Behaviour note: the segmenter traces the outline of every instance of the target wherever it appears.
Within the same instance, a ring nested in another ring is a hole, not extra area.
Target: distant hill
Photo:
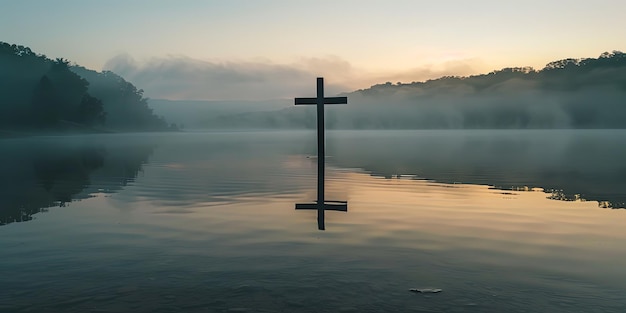
[[[197,129],[208,128],[223,119],[228,119],[234,115],[249,113],[270,112],[282,109],[293,105],[293,100],[286,99],[259,101],[242,101],[230,100],[217,101],[189,100],[179,100],[149,99],[148,104],[153,109],[155,114],[166,117],[169,122],[173,123],[181,128],[190,129]]]
[[[37,54],[27,47],[0,42],[0,107],[0,129],[3,134],[12,134],[16,132],[45,131],[100,131],[105,130],[128,131],[166,130],[170,129],[165,121],[154,114],[148,106],[142,91],[112,72],[97,72],[77,66],[70,66],[69,61],[62,59],[51,60],[42,54]]]
[[[626,128],[626,54],[618,51],[604,53],[597,58],[567,59],[551,62],[539,71],[529,67],[506,68],[486,74],[465,77],[449,76],[422,82],[377,84],[369,88],[348,93],[349,105],[327,106],[326,124],[328,128],[345,129],[421,129],[442,128],[463,129],[486,128],[496,129],[503,128]],[[205,127],[224,128],[315,128],[315,113],[313,107],[299,107],[291,106],[274,111],[252,112],[240,112],[221,116],[205,123]]]

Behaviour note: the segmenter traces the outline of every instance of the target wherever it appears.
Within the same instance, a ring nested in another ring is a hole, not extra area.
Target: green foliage
[[[35,87],[34,93],[31,105],[30,122],[33,126],[40,127],[51,127],[60,119],[60,100],[54,87],[47,75],[44,75]]]
[[[143,130],[165,130],[170,129],[164,120],[154,115],[147,105],[147,100],[143,96],[143,92],[114,73],[109,72],[99,73],[75,66],[70,66],[69,61],[62,59],[51,60],[44,55],[35,54],[30,48],[6,43],[0,41],[0,129],[27,130],[31,129],[54,130],[64,129],[68,127],[80,129],[86,127],[103,126],[109,129],[142,131]]]
[[[76,120],[81,121],[88,125],[104,125],[106,117],[106,112],[103,111],[103,105],[101,101],[97,98],[93,97],[85,93],[79,105],[78,110],[76,113]]]
[[[605,52],[597,58],[574,59],[570,58],[549,63],[540,71],[529,67],[506,68],[485,74],[464,77],[448,76],[426,81],[395,85],[388,83],[350,93],[350,102],[359,108],[336,108],[336,127],[341,128],[626,128],[626,54],[619,51]]]
[[[394,94],[403,88],[418,88],[430,90],[454,88],[463,85],[470,87],[477,91],[490,91],[490,88],[500,85],[514,79],[536,83],[544,90],[577,90],[591,86],[608,85],[626,90],[626,53],[619,51],[603,52],[598,58],[591,58],[577,59],[569,58],[548,63],[543,69],[537,71],[531,67],[521,67],[505,68],[485,74],[466,77],[446,76],[424,82],[415,82],[407,84],[398,84],[394,85],[389,82],[383,84],[379,84],[358,92],[371,95],[385,95]]]
[[[123,79],[121,76],[109,71],[98,72],[87,69],[83,67],[75,66],[70,69],[90,82],[88,90],[91,95],[101,100],[106,110],[107,126],[112,128],[124,130],[165,130],[170,129],[164,119],[156,116],[148,105],[148,99],[143,96],[143,90],[137,88],[132,84]]]

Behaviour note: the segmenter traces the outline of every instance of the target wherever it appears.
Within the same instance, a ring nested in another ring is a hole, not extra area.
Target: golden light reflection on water
[[[579,273],[584,268],[588,275],[610,279],[614,277],[626,277],[622,260],[626,259],[626,250],[623,243],[626,238],[626,212],[622,210],[610,210],[599,208],[597,201],[561,201],[549,199],[550,194],[538,189],[531,191],[509,191],[493,189],[488,186],[453,184],[443,184],[422,180],[377,178],[358,173],[344,173],[343,178],[329,181],[330,189],[349,188],[350,214],[334,216],[337,224],[327,223],[329,229],[344,228],[343,233],[356,232],[368,235],[353,243],[366,245],[372,240],[385,238],[388,245],[424,251],[449,251],[468,261],[493,266],[545,267],[549,271],[564,271],[570,274]]]
[[[549,194],[541,191],[508,191],[492,189],[488,186],[456,184],[441,184],[423,180],[389,179],[370,177],[364,174],[348,174],[340,180],[330,181],[330,189],[350,188],[351,215],[360,215],[376,223],[376,227],[389,230],[418,229],[440,235],[466,237],[477,237],[503,240],[507,235],[518,236],[517,232],[532,233],[546,235],[575,236],[608,233],[613,237],[626,234],[624,226],[626,212],[600,209],[597,201],[560,201],[548,199]],[[539,240],[548,240],[548,238],[535,238]]]

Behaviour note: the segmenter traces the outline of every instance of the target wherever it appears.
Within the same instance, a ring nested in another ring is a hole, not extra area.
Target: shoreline
[[[0,140],[9,139],[27,138],[31,137],[54,136],[70,136],[74,135],[103,134],[116,134],[144,132],[182,132],[179,130],[112,130],[100,130],[78,131],[74,130],[68,131],[57,130],[53,131],[18,131],[0,130]]]

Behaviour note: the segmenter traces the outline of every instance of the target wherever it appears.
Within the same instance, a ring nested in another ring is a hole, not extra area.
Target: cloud
[[[140,62],[125,53],[112,58],[106,62],[104,69],[115,72],[145,91],[145,95],[152,98],[158,98],[182,100],[223,100],[227,99],[252,100],[286,98],[315,95],[315,78],[319,76],[326,77],[325,92],[330,95],[351,91],[387,81],[395,81],[411,82],[448,75],[464,75],[472,72],[471,63],[476,60],[464,60],[410,69],[395,73],[375,73],[354,67],[347,61],[335,56],[312,58],[302,58],[292,64],[277,64],[267,61],[205,61],[182,56],[174,56],[155,58]]]
[[[440,63],[427,64],[419,67],[407,68],[406,70],[397,72],[371,73],[368,75],[366,80],[373,82],[366,87],[376,84],[388,82],[400,82],[407,83],[416,82],[439,78],[445,76],[466,76],[480,73],[479,69],[484,68],[484,62],[482,60],[475,58],[452,60]]]
[[[143,63],[138,62],[128,55],[120,55],[111,59],[106,63],[104,68],[118,74],[144,90],[146,95],[153,98],[213,100],[218,99],[265,99],[284,98],[298,96],[313,96],[315,92],[315,72],[289,65],[255,62],[211,62],[182,57],[155,58]],[[352,90],[347,86],[331,82],[326,88],[328,94]]]

